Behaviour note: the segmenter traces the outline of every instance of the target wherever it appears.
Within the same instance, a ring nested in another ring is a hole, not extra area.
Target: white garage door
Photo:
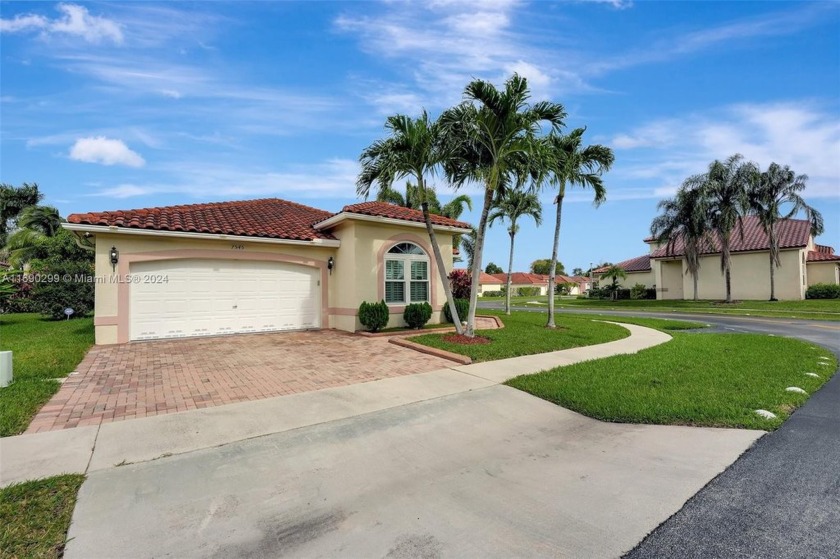
[[[318,270],[312,268],[277,262],[190,259],[133,263],[131,267],[132,281],[130,288],[130,339],[137,340],[315,328],[320,327],[320,287]]]

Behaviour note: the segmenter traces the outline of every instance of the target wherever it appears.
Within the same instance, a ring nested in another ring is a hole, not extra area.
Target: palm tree
[[[808,179],[807,175],[796,175],[787,165],[783,167],[775,163],[771,163],[767,170],[757,176],[748,192],[749,212],[757,217],[769,240],[770,272],[770,301],[776,301],[775,292],[775,268],[781,266],[778,235],[776,227],[779,220],[791,218],[801,211],[805,212],[810,223],[811,235],[815,236],[821,234],[824,228],[823,219],[820,213],[806,203],[799,193],[804,190]],[[781,210],[785,206],[789,206],[789,211],[785,213]]]
[[[741,235],[743,235],[741,218],[748,207],[747,193],[749,185],[753,183],[757,170],[754,164],[743,161],[743,155],[736,154],[723,161],[716,160],[710,164],[707,173],[690,177],[684,184],[685,188],[701,190],[699,195],[706,201],[710,226],[719,238],[721,249],[721,270],[725,277],[726,303],[732,303],[731,288],[731,255],[730,251],[732,235],[737,227]]]
[[[626,279],[627,275],[626,271],[622,268],[616,265],[612,265],[601,275],[602,279],[611,279],[611,285],[607,287],[611,292],[613,300],[616,298],[618,287],[618,279]]]
[[[566,115],[562,105],[550,102],[528,103],[530,95],[526,79],[514,73],[501,91],[487,81],[475,80],[465,87],[463,103],[444,112],[440,120],[443,127],[446,153],[444,167],[453,187],[458,188],[467,183],[478,183],[484,188],[484,198],[475,240],[474,258],[471,267],[471,278],[478,278],[481,270],[484,243],[489,213],[495,199],[503,197],[506,190],[522,188],[534,161],[536,138],[543,122],[555,130],[560,128]],[[465,335],[473,337],[478,290],[478,281],[472,281],[470,304]]]
[[[460,236],[461,247],[467,257],[468,269],[472,270],[473,266],[475,251],[476,229],[472,227],[470,233]]]
[[[430,217],[429,200],[433,191],[425,184],[425,176],[433,176],[441,161],[441,153],[439,147],[439,124],[431,121],[425,111],[416,119],[403,115],[396,115],[388,118],[385,126],[389,133],[389,137],[383,140],[377,140],[362,152],[360,159],[362,169],[357,180],[357,194],[367,197],[375,182],[382,189],[391,189],[395,180],[406,177],[416,181],[416,191],[420,204],[437,267],[457,333],[462,334],[461,320],[457,312],[440,249]]]
[[[36,205],[42,200],[44,195],[39,190],[38,185],[34,183],[30,184],[24,182],[19,188],[5,183],[0,184],[0,246],[5,246],[7,239],[8,232],[16,227],[16,220],[25,208]]]
[[[536,171],[541,174],[540,183],[544,180],[551,186],[557,188],[558,193],[555,199],[556,214],[551,261],[549,272],[549,289],[547,328],[555,328],[555,310],[553,293],[555,288],[556,274],[563,203],[566,185],[577,186],[584,188],[591,187],[594,192],[594,203],[597,208],[606,198],[606,190],[603,184],[602,174],[610,169],[614,161],[614,155],[611,149],[599,144],[582,147],[582,138],[586,128],[577,128],[568,135],[550,134],[541,140],[541,162]]]
[[[660,243],[666,242],[666,254],[671,254],[675,252],[676,244],[681,241],[686,262],[687,273],[691,274],[693,281],[693,299],[698,301],[698,284],[700,265],[700,256],[709,245],[708,238],[708,218],[705,201],[701,190],[683,187],[679,189],[675,197],[660,201],[656,208],[662,213],[651,222],[651,234]]]
[[[64,221],[57,209],[51,206],[29,206],[22,211],[17,219],[18,229],[9,236],[3,249],[8,255],[9,263],[15,267],[20,267],[38,257],[43,251],[43,241],[47,238],[54,237],[61,229],[61,225]]]
[[[541,225],[542,217],[540,200],[535,193],[529,193],[519,190],[508,190],[501,199],[497,200],[496,205],[489,215],[488,222],[490,226],[496,221],[509,220],[508,233],[510,237],[510,247],[509,264],[507,274],[505,311],[508,316],[511,312],[511,283],[515,237],[519,227],[517,221],[522,217],[532,217],[537,226]]]

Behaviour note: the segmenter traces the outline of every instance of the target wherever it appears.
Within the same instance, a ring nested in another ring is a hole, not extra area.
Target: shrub
[[[630,298],[635,300],[644,299],[646,298],[647,289],[645,285],[640,283],[636,283],[630,290]]]
[[[409,327],[416,329],[422,328],[430,319],[432,314],[432,308],[430,304],[426,302],[421,303],[414,303],[406,306],[403,316],[404,320]]]
[[[455,304],[458,315],[462,323],[466,318],[469,311],[469,299],[455,299]],[[444,305],[444,315],[447,322],[454,322],[448,304]]]
[[[65,319],[64,309],[69,307],[74,310],[73,317],[83,317],[94,309],[94,272],[92,263],[84,261],[64,261],[57,258],[50,259],[33,263],[32,269],[35,274],[39,274],[45,278],[55,278],[55,280],[41,281],[35,283],[31,291],[32,304],[35,310],[45,316],[55,319]]]
[[[386,326],[389,320],[389,310],[387,305],[383,299],[380,303],[369,303],[365,301],[360,305],[358,313],[359,320],[366,329],[371,332],[377,332]]]
[[[503,289],[495,291],[485,291],[482,295],[482,297],[504,297],[505,295],[505,290],[503,287]]]
[[[454,299],[469,299],[470,296],[471,284],[470,276],[468,272],[464,270],[453,270],[448,276],[453,294]]]
[[[824,283],[819,283],[813,285],[808,288],[805,295],[806,299],[840,299],[840,285]]]
[[[521,287],[517,289],[517,296],[535,296],[540,294],[540,288],[536,287]]]

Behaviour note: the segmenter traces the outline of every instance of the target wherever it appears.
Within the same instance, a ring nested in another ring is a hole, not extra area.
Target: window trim
[[[426,250],[416,242],[401,240],[393,243],[384,253],[382,262],[383,270],[383,299],[389,307],[395,307],[424,302],[431,303],[431,277],[432,273],[431,260]],[[403,280],[387,280],[387,261],[398,261],[403,263]],[[402,282],[404,287],[403,292],[403,301],[387,301],[387,286],[389,282],[395,283]],[[411,301],[411,284],[421,282],[426,283],[426,298],[421,301]],[[426,266],[426,280],[411,280],[412,262],[424,262]],[[413,245],[422,254],[400,253],[391,253],[395,248],[403,244]]]

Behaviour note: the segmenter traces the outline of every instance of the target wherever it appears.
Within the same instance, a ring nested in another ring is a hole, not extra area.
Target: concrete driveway
[[[144,342],[94,347],[64,383],[58,393],[43,407],[30,424],[27,434],[179,412],[298,393],[435,370],[452,365],[449,361],[389,344],[387,338],[368,338],[330,330],[320,330]]]
[[[631,548],[744,451],[762,432],[738,430],[612,424],[595,421],[503,385],[491,385],[419,402],[203,450],[92,472],[81,490],[69,534],[66,558],[145,557],[421,557],[615,557]],[[480,378],[460,375],[473,384]]]

